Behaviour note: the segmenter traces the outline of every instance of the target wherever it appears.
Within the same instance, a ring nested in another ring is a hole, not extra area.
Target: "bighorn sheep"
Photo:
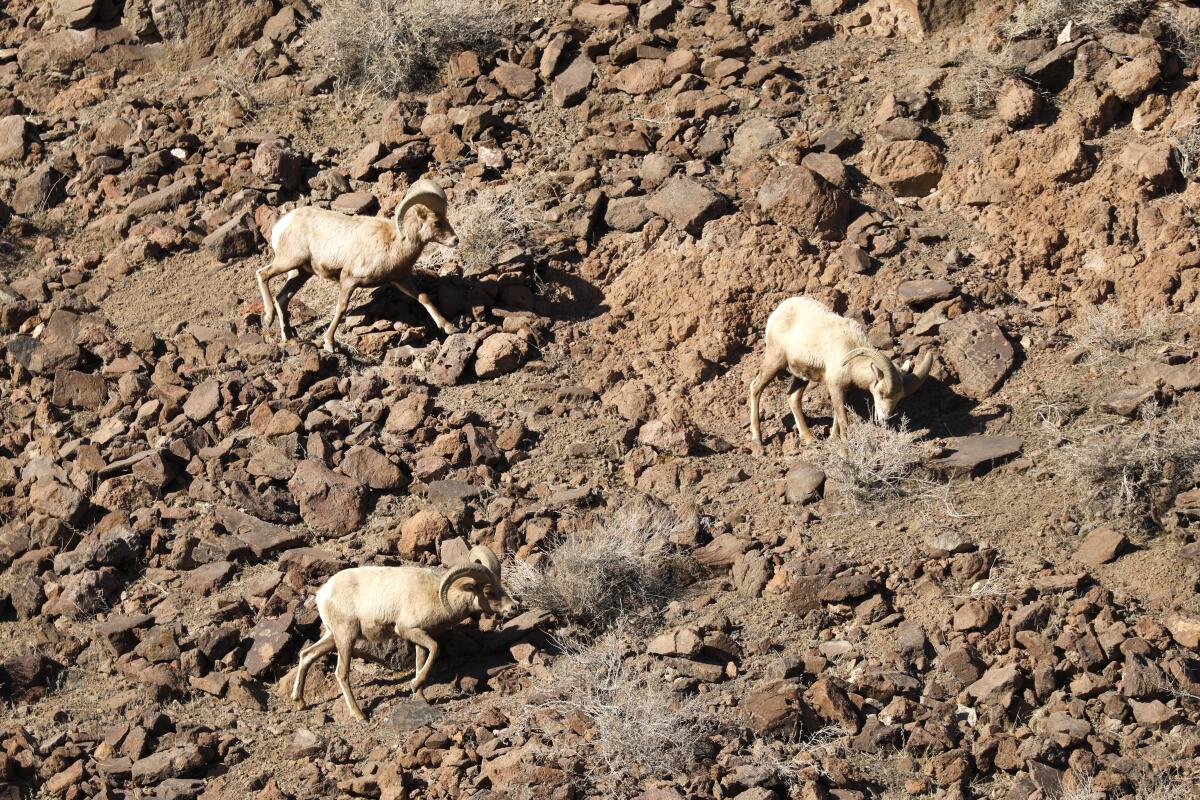
[[[792,377],[789,393],[789,404],[805,444],[815,441],[801,410],[802,396],[810,381],[824,381],[828,387],[833,413],[830,437],[844,436],[847,429],[844,392],[851,387],[869,391],[873,397],[875,419],[881,423],[891,416],[898,401],[916,391],[927,378],[932,362],[933,354],[928,352],[915,369],[911,369],[911,359],[899,368],[878,350],[869,344],[866,333],[858,323],[839,316],[817,300],[807,297],[793,297],[783,301],[768,318],[765,335],[766,342],[763,363],[749,390],[751,442],[761,443],[759,397],[766,384],[786,368]]]
[[[377,660],[353,647],[359,639],[376,642],[399,638],[414,644],[416,672],[409,686],[416,693],[424,682],[437,655],[439,647],[431,634],[450,628],[473,613],[496,613],[509,618],[518,608],[501,586],[499,560],[489,547],[477,546],[470,551],[470,562],[443,573],[416,566],[386,567],[367,566],[347,569],[334,574],[316,593],[316,603],[323,626],[323,637],[301,650],[291,697],[302,708],[306,674],[316,658],[337,649],[336,681],[351,713],[359,720],[366,720],[350,689],[349,674],[352,655]]]
[[[446,216],[446,197],[440,186],[426,178],[413,183],[398,206],[393,220],[348,215],[311,206],[294,209],[281,217],[272,229],[271,240],[275,261],[255,272],[263,303],[263,321],[268,328],[278,314],[283,341],[291,337],[286,308],[290,299],[313,274],[338,282],[340,290],[333,318],[323,338],[326,351],[334,351],[334,335],[355,289],[390,284],[419,302],[445,334],[457,331],[440,313],[425,292],[419,292],[412,282],[412,269],[427,243],[436,242],[452,248],[459,241]],[[274,298],[268,281],[282,273],[289,273],[288,279]]]

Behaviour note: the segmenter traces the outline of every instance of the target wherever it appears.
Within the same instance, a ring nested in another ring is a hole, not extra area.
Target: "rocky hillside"
[[[0,15],[0,798],[590,798],[1182,800],[1195,796],[1200,734],[1200,540],[1200,7],[1180,0],[905,0],[529,2],[480,0],[10,0]],[[338,696],[331,657],[312,669],[303,708],[289,700],[299,648],[321,635],[314,594],[329,575],[356,564],[456,565],[479,543],[503,554],[505,582],[524,610],[449,630],[422,698],[410,695],[407,645],[375,645],[350,675],[368,722],[355,722]],[[443,336],[420,306],[392,288],[357,291],[333,354],[319,349],[335,286],[313,279],[290,304],[296,340],[265,329],[254,271],[269,262],[274,221],[301,204],[389,218],[409,184],[424,176],[445,187],[460,247],[429,246],[417,280],[461,332]],[[829,444],[829,393],[818,384],[803,397],[818,443],[803,447],[779,381],[764,394],[764,444],[749,446],[745,392],[760,365],[764,321],[784,297],[807,293],[856,321],[896,363],[933,353],[933,374],[884,429],[857,396],[848,440]]]

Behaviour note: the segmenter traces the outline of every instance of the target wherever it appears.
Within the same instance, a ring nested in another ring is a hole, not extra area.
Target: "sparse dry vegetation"
[[[577,640],[560,640],[561,652],[542,688],[554,697],[546,705],[563,718],[583,718],[589,730],[582,747],[590,784],[615,794],[633,781],[662,776],[694,763],[698,748],[713,725],[699,698],[682,696],[672,690],[663,676],[644,668],[637,658],[627,653],[622,632],[612,632],[588,646]]]
[[[883,426],[864,420],[851,425],[844,439],[826,441],[818,457],[820,465],[844,493],[853,509],[859,511],[889,500],[909,495],[928,486],[928,481],[918,479],[917,473],[924,459],[924,450],[917,442],[918,433],[908,429],[906,420],[893,427]]]
[[[1115,306],[1104,306],[1086,311],[1080,318],[1071,331],[1078,346],[1084,350],[1086,363],[1097,366],[1136,356],[1146,346],[1164,341],[1169,331],[1167,318],[1159,312],[1148,311],[1135,318],[1123,312]]]
[[[1144,16],[1155,4],[1150,0],[1027,0],[1013,15],[1004,28],[1004,32],[1011,37],[1036,34],[1056,35],[1070,22],[1087,30],[1099,31],[1114,27],[1124,21]]]
[[[518,561],[505,572],[510,591],[523,603],[551,611],[568,621],[593,629],[604,627],[624,616],[665,600],[684,582],[692,567],[691,559],[677,551],[668,538],[678,523],[676,515],[668,508],[643,500],[625,506],[597,525],[559,537],[540,566]]]
[[[450,57],[461,51],[493,49],[512,28],[519,11],[492,0],[326,0],[321,7],[321,17],[308,27],[307,36],[323,66],[344,84],[363,87],[384,96],[428,86],[438,75]]]
[[[1143,520],[1155,518],[1178,493],[1194,485],[1200,472],[1200,415],[1193,411],[1179,418],[1149,413],[1128,427],[1088,435],[1058,450],[1057,471],[1060,478],[1086,487],[1088,501],[1099,504],[1102,511],[1112,518]]]
[[[1186,64],[1192,65],[1200,61],[1200,9],[1173,4],[1162,4],[1156,11],[1155,16],[1164,29],[1166,42]]]

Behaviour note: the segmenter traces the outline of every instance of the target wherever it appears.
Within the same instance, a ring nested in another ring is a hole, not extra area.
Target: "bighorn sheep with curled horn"
[[[324,349],[334,351],[334,336],[355,288],[391,285],[421,304],[445,334],[457,331],[439,312],[426,293],[419,291],[412,282],[412,269],[427,243],[435,242],[454,248],[459,241],[446,216],[446,195],[440,186],[429,179],[415,181],[399,204],[392,221],[371,217],[354,216],[310,206],[295,209],[282,216],[272,229],[271,240],[275,261],[255,272],[262,296],[264,325],[269,328],[278,312],[282,339],[286,341],[291,335],[286,309],[292,296],[315,274],[338,283],[340,290],[333,318],[324,336]],[[289,273],[288,279],[274,298],[268,281],[282,273]]]
[[[518,607],[501,586],[499,559],[490,548],[480,545],[470,551],[469,562],[442,573],[418,566],[383,567],[367,566],[347,569],[334,574],[316,593],[316,603],[323,626],[323,637],[301,650],[291,697],[302,708],[306,675],[314,660],[331,651],[337,650],[335,678],[349,711],[359,720],[366,719],[350,689],[349,672],[353,655],[382,663],[368,653],[354,649],[358,640],[377,642],[399,638],[414,644],[416,672],[409,686],[414,693],[422,687],[439,650],[432,634],[448,629],[474,613],[496,613],[504,617],[512,616]]]
[[[766,325],[764,358],[760,371],[751,384],[749,394],[751,442],[761,443],[759,398],[766,384],[786,368],[792,378],[789,390],[789,404],[805,444],[815,441],[802,412],[801,400],[809,381],[824,381],[828,387],[833,413],[830,437],[844,436],[847,429],[844,392],[852,386],[870,392],[874,401],[874,418],[881,424],[890,417],[899,401],[915,392],[927,378],[934,354],[928,352],[914,370],[909,360],[900,368],[869,343],[866,333],[858,323],[837,315],[822,303],[809,297],[793,297],[783,301],[769,317]]]

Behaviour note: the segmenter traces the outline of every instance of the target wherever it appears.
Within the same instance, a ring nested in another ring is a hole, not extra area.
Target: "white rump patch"
[[[273,250],[277,251],[279,240],[285,230],[293,221],[293,216],[295,213],[295,208],[281,217],[275,224],[272,229],[271,236],[271,245]]]

